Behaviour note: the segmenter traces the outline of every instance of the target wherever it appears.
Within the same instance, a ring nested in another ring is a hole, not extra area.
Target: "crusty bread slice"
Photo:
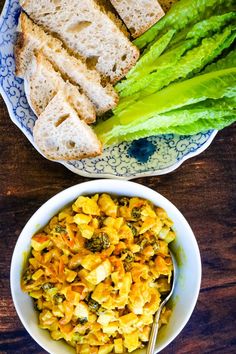
[[[88,97],[94,105],[97,115],[100,115],[109,110],[115,107],[118,102],[118,96],[111,84],[103,84],[100,75],[96,70],[92,70],[87,67],[85,63],[71,55],[63,48],[61,41],[45,33],[41,27],[33,23],[31,19],[26,14],[22,12],[19,21],[19,30],[18,39],[15,48],[16,76],[24,77],[26,71],[31,62],[34,51],[40,49],[44,55],[63,76],[71,82],[79,86]]]
[[[66,160],[79,159],[87,157],[92,157],[100,155],[102,149],[100,141],[97,138],[91,127],[88,126],[85,122],[81,120],[76,112],[68,102],[62,91],[59,91],[49,103],[46,108],[36,121],[33,131],[33,135],[35,143],[39,149],[48,159],[55,160]]]
[[[26,0],[22,2],[23,8],[35,22],[43,26],[50,32],[58,36],[70,50],[92,62],[94,66],[104,77],[108,77],[113,84],[124,76],[136,62],[139,56],[139,51],[128,39],[118,27],[100,8],[95,0],[55,0]]]
[[[164,12],[159,4],[157,0],[128,0],[130,1],[122,0],[110,0],[112,4],[115,8],[131,33],[132,37],[136,38],[146,31],[148,29],[162,17],[164,16]]]
[[[96,119],[96,115],[94,107],[87,97],[79,91],[78,87],[68,82],[64,81],[59,72],[54,69],[52,65],[44,56],[41,52],[36,53],[27,70],[25,77],[26,88],[27,86],[26,92],[29,103],[38,117],[42,113],[50,101],[56,94],[59,90],[63,90],[68,100],[73,106],[75,110],[79,113],[81,118],[88,124],[93,123]]]

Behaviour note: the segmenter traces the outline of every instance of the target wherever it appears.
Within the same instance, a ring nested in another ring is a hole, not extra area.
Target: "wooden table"
[[[200,294],[197,305],[191,318],[187,325],[175,341],[164,350],[162,354],[203,354],[207,353],[222,354],[236,353],[236,327],[234,321],[236,317],[236,242],[235,227],[236,221],[235,208],[236,194],[235,190],[236,172],[235,162],[236,144],[236,124],[218,134],[210,147],[204,153],[184,163],[177,171],[165,176],[141,178],[136,181],[152,188],[170,199],[184,214],[195,232],[202,256],[203,274]],[[1,216],[0,239],[0,354],[42,354],[46,352],[39,347],[27,333],[18,318],[11,299],[9,279],[10,263],[15,243],[21,230],[34,211],[43,203],[55,194],[63,189],[78,183],[84,182],[86,178],[78,176],[69,171],[59,164],[51,162],[41,157],[10,119],[4,103],[0,98],[0,145],[1,159],[0,180]],[[0,8],[4,1],[0,0]]]

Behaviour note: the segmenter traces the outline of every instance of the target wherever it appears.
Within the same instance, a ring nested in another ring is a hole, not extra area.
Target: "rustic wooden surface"
[[[236,124],[219,133],[209,148],[199,156],[185,162],[177,171],[165,176],[141,178],[136,181],[152,188],[170,199],[184,214],[192,227],[198,241],[201,253],[203,269],[203,275],[200,294],[197,305],[191,318],[187,325],[178,337],[164,350],[162,354],[203,354],[207,353],[222,354],[231,354],[236,353],[236,332],[235,328],[236,308],[236,237],[235,233],[236,217],[236,193],[235,189],[236,173],[235,159],[236,147]],[[0,177],[0,206],[1,210],[0,243],[0,354],[42,354],[46,352],[39,347],[27,333],[18,318],[12,302],[9,282],[10,262],[15,243],[21,230],[34,211],[43,203],[52,196],[63,189],[78,183],[84,182],[86,178],[80,177],[65,169],[62,165],[48,161],[38,154],[17,127],[11,122],[4,102],[0,97],[0,156],[1,160]],[[4,1],[0,0],[0,8]]]

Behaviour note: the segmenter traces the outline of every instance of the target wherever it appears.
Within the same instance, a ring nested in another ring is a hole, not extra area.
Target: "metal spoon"
[[[172,253],[170,252],[171,257],[173,265],[172,284],[171,290],[162,302],[158,310],[155,315],[154,320],[151,331],[148,345],[147,350],[147,354],[152,354],[154,353],[155,345],[159,327],[158,325],[161,312],[163,308],[168,301],[171,297],[173,293],[176,284],[177,274],[177,266],[176,261]]]

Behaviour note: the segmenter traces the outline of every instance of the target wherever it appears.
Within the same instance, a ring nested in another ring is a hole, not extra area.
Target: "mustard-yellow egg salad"
[[[155,206],[147,200],[135,197],[116,197],[106,194],[98,194],[91,196],[80,196],[71,206],[67,207],[56,215],[42,231],[34,235],[31,242],[32,250],[22,278],[22,288],[34,299],[36,308],[39,312],[39,326],[50,331],[51,337],[55,340],[63,339],[75,348],[77,353],[85,354],[127,353],[142,347],[148,340],[155,313],[158,309],[161,301],[161,297],[166,295],[170,290],[173,267],[168,247],[169,243],[174,240],[175,234],[172,228],[173,224],[164,210]],[[160,321],[160,325],[167,323],[171,312],[168,308],[163,309]]]

